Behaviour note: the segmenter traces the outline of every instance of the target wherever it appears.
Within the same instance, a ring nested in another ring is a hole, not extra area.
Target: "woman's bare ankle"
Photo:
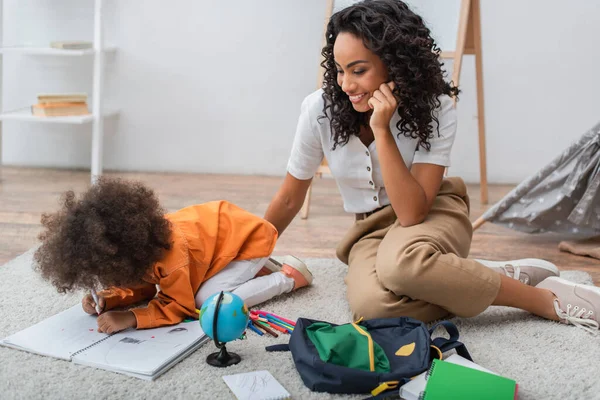
[[[551,291],[546,289],[538,288],[541,294],[542,300],[544,304],[542,308],[540,313],[534,313],[544,318],[556,321],[559,321],[559,318],[556,312],[554,304],[556,297]]]

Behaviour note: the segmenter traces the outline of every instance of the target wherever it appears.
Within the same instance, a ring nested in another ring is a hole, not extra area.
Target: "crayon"
[[[95,310],[98,315],[100,315],[102,311],[99,304],[99,299],[95,290],[93,288],[91,291],[91,294],[95,303]]]

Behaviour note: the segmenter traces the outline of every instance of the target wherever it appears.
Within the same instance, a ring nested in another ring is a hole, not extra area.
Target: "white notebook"
[[[245,373],[223,376],[224,381],[235,395],[238,400],[281,400],[290,399],[291,395],[287,391],[272,375],[269,371],[262,370]]]
[[[70,361],[75,363],[112,371],[147,380],[152,381],[209,340],[202,330],[198,322],[184,322],[177,325],[144,330],[127,330],[111,335],[97,332],[96,316],[86,314],[79,303],[71,308],[10,336],[0,341],[1,345],[42,355]]]
[[[406,400],[419,400],[421,394],[425,389],[427,383],[426,378],[427,370],[399,388],[399,393],[400,398]],[[497,374],[475,363],[464,358],[457,354],[453,354],[444,360],[444,361],[483,371],[497,375]]]

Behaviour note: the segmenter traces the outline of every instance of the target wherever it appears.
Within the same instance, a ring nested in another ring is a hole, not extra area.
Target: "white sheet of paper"
[[[238,400],[282,400],[290,398],[290,394],[272,375],[269,371],[263,370],[224,376],[223,379],[235,395]]]
[[[120,371],[152,376],[164,366],[184,353],[197,342],[201,342],[206,337],[198,321],[181,323],[177,325],[145,330],[129,330],[114,334],[108,339],[76,355],[72,360],[76,363],[116,371]]]
[[[85,314],[80,303],[70,308],[50,318],[44,320],[39,323],[14,334],[6,338],[2,341],[5,345],[43,355],[67,360],[71,360],[71,355],[79,350],[87,347],[107,337],[107,334],[97,332],[96,316]]]
[[[131,329],[111,335],[97,332],[97,316],[86,314],[79,303],[69,309],[48,318],[37,324],[16,333],[0,341],[2,345],[26,351],[125,374],[148,380],[153,380],[209,340],[197,321],[185,322],[176,325],[144,330]]]

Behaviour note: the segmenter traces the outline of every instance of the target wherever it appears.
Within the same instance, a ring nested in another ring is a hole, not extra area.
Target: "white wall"
[[[284,175],[301,101],[315,86],[324,13],[324,0],[199,1],[121,0],[107,0],[106,5],[106,39],[119,47],[117,54],[108,58],[105,106],[121,109],[119,119],[106,121],[105,166],[110,169]],[[600,14],[595,11],[597,0],[584,0],[568,3],[557,0],[481,0],[489,181],[494,182],[518,182],[541,167],[599,119],[596,96],[600,89],[596,72],[600,59],[596,49],[600,32]],[[43,44],[56,39],[92,39],[93,2],[77,0],[4,0],[4,45]],[[91,127],[61,126],[4,122],[3,158],[6,164],[71,167],[89,167]],[[4,109],[30,105],[38,92],[67,90],[91,92],[92,60],[5,55],[3,61]],[[462,176],[469,181],[478,181],[477,126],[474,68],[472,56],[463,62],[459,108],[459,134],[454,148],[452,174]],[[458,15],[458,0],[412,0],[412,4],[430,24],[443,49],[452,50]],[[337,0],[336,9],[352,1]]]
[[[117,122],[108,121],[105,145],[105,166],[113,169],[255,174],[284,174],[302,98],[315,88],[325,8],[321,0],[216,1],[110,0],[106,2],[106,40],[118,46],[117,54],[108,58],[105,107],[119,107],[121,112]],[[69,0],[5,0],[4,27],[4,45],[24,43],[42,46],[55,39],[92,39],[93,1]],[[91,127],[55,126],[6,122],[4,126],[4,159],[7,164],[88,167],[90,158]],[[56,90],[91,91],[92,59],[4,56],[4,109],[18,108],[35,102],[36,93]]]

